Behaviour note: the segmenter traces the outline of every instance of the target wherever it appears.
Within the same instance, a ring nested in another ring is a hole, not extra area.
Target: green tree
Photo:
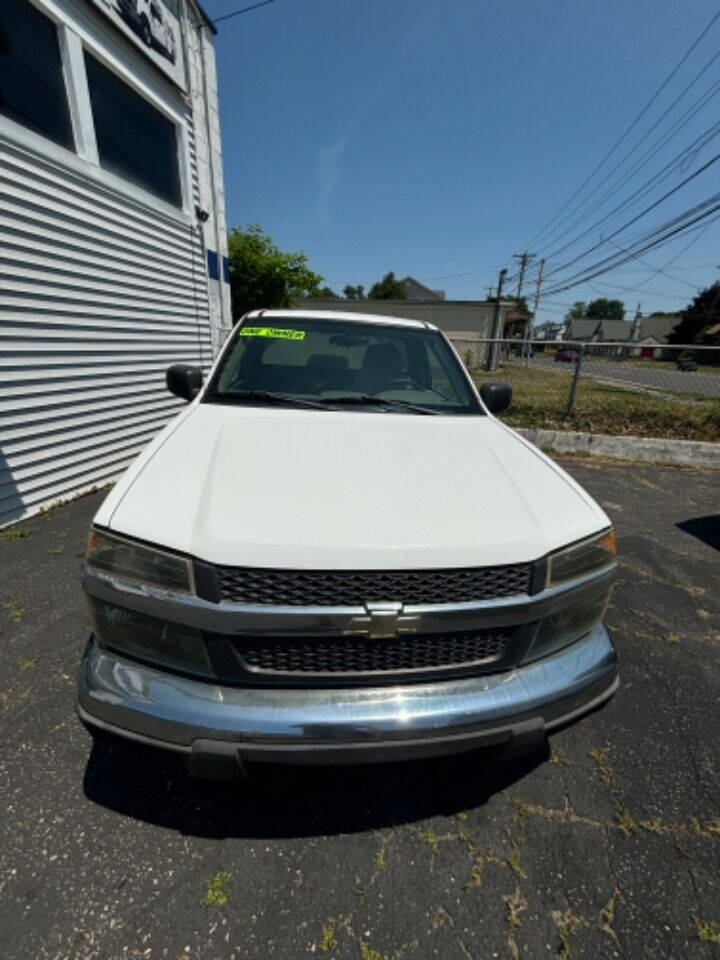
[[[346,285],[343,290],[343,294],[347,300],[361,300],[365,298],[364,289],[364,285],[360,285],[354,286],[350,285]]]
[[[710,327],[720,323],[720,282],[716,282],[698,293],[691,302],[681,313],[681,319],[668,336],[668,343],[697,343],[702,344],[705,339],[705,331]]]
[[[585,317],[589,319],[604,320],[624,320],[625,316],[625,307],[623,301],[616,299],[599,298],[590,302],[587,306]]]
[[[368,294],[369,299],[378,299],[382,300],[397,299],[403,300],[407,298],[406,290],[402,281],[396,279],[394,272],[390,271],[383,276],[382,280],[374,284],[371,288]]]
[[[310,291],[310,295],[314,297],[328,299],[340,299],[338,296],[329,286],[325,285],[314,290]]]
[[[232,308],[232,316],[237,319],[252,309],[287,307],[292,305],[302,294],[317,290],[323,278],[310,270],[307,265],[307,255],[303,252],[291,253],[280,250],[270,236],[266,235],[258,224],[251,224],[245,229],[236,227],[230,230],[228,237]]]
[[[587,304],[583,301],[576,301],[573,305],[567,312],[564,319],[568,321],[585,318],[587,311]]]

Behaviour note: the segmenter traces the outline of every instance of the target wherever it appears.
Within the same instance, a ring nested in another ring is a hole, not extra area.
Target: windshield
[[[234,331],[203,399],[207,402],[279,404],[303,408],[370,410],[413,413],[476,414],[483,413],[454,354],[440,333],[424,328],[393,326],[382,323],[289,317],[250,318]]]

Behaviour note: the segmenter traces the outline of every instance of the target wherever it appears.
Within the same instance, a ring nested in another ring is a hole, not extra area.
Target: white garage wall
[[[0,117],[0,526],[22,518],[49,504],[114,478],[183,404],[165,391],[164,372],[171,362],[190,362],[207,368],[213,356],[205,246],[217,247],[195,220],[194,207],[200,200],[192,104],[168,89],[168,102],[178,99],[184,112],[182,145],[185,159],[186,210],[176,210],[55,147]],[[130,59],[142,77],[146,68]],[[101,24],[97,36],[106,36]]]

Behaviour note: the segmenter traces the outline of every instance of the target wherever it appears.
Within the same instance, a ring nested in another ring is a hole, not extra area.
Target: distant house
[[[411,301],[429,302],[445,300],[445,290],[434,290],[427,287],[412,277],[408,276],[401,281],[404,285],[407,299]]]
[[[632,350],[597,346],[596,352],[616,353],[627,356],[659,357],[663,346],[667,344],[669,335],[681,318],[679,314],[656,314],[651,316],[640,317],[638,321],[618,320],[574,319],[567,322],[563,339],[594,344],[632,344]]]
[[[578,342],[601,344],[605,342],[610,343],[625,343],[631,340],[634,328],[634,323],[623,320],[604,320],[584,318],[580,319],[572,319],[566,323],[563,339]]]
[[[561,338],[564,327],[564,323],[555,323],[548,321],[535,327],[533,331],[533,339],[538,340],[553,341]]]
[[[669,335],[681,320],[681,315],[677,313],[660,313],[649,316],[642,317],[640,321],[640,342],[651,337],[656,342],[662,344],[667,344]]]

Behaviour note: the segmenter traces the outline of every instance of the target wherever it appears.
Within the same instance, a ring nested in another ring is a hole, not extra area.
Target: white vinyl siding
[[[0,526],[55,500],[114,478],[182,405],[165,390],[164,373],[170,362],[190,362],[207,368],[212,358],[204,245],[195,226],[163,215],[0,137],[0,290]]]
[[[184,93],[163,76],[97,12],[81,0],[31,0],[57,24],[75,140],[75,151],[63,148],[12,120],[0,115],[0,526],[29,516],[53,502],[114,480],[134,457],[184,405],[165,390],[165,372],[170,363],[183,362],[209,368],[217,335],[216,307],[210,304],[206,250],[218,247],[216,234],[225,235],[224,208],[219,219],[207,191],[208,146],[197,139],[194,107],[205,108],[198,81]],[[183,209],[177,208],[100,166],[84,65],[85,50],[94,55],[175,125]],[[196,49],[210,39],[186,20],[184,30]],[[195,207],[209,208],[215,234],[196,222]],[[195,25],[200,17],[194,9],[189,19]]]

